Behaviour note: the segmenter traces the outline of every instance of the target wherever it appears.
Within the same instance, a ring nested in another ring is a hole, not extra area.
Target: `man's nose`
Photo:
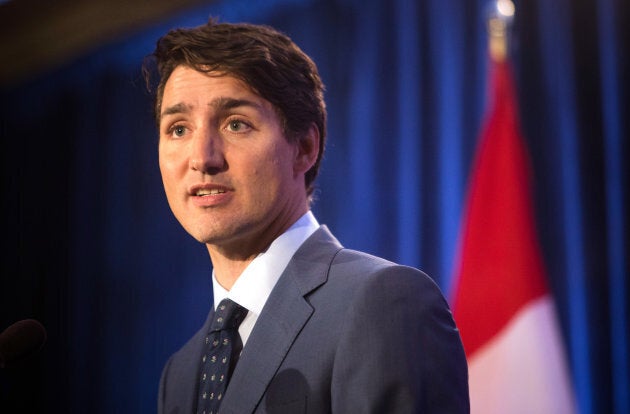
[[[204,128],[196,133],[191,144],[190,168],[201,172],[211,174],[223,171],[226,167],[226,162],[223,150],[223,141],[218,131],[208,128]]]

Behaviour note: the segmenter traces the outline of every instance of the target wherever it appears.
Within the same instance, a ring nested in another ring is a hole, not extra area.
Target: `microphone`
[[[47,337],[46,331],[42,324],[36,320],[32,319],[25,319],[14,323],[3,331],[0,335],[0,368],[4,368],[13,363],[27,357],[41,349],[45,342]]]

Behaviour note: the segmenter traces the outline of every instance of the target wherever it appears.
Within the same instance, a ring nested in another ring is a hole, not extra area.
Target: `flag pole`
[[[508,31],[512,22],[515,10],[514,3],[510,0],[495,0],[493,10],[490,15],[487,26],[489,37],[489,51],[491,59],[498,63],[505,61],[508,51]]]

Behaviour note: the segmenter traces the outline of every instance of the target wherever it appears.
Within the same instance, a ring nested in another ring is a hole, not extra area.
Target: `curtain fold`
[[[630,324],[628,312],[628,259],[627,255],[628,243],[628,217],[627,213],[629,172],[626,159],[628,142],[628,121],[623,122],[623,110],[628,111],[627,105],[623,108],[623,102],[627,103],[629,86],[627,79],[623,79],[624,65],[627,71],[628,37],[622,37],[622,18],[616,19],[620,12],[613,1],[605,0],[597,3],[597,12],[600,83],[601,92],[605,166],[605,200],[607,256],[608,272],[610,280],[609,289],[609,329],[617,333],[611,338],[611,359],[616,362],[612,367],[612,406],[616,412],[630,412],[630,406],[626,391],[630,388],[628,349],[630,345],[629,334],[627,328]],[[625,53],[625,57],[619,57]]]

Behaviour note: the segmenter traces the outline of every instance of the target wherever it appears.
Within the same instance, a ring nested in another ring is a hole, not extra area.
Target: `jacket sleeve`
[[[461,340],[447,303],[436,284],[427,276],[418,270],[402,266],[392,266],[367,277],[368,282],[360,286],[351,296],[348,310],[344,315],[343,333],[336,351],[333,372],[331,396],[332,413],[469,413],[469,405],[467,365]]]

